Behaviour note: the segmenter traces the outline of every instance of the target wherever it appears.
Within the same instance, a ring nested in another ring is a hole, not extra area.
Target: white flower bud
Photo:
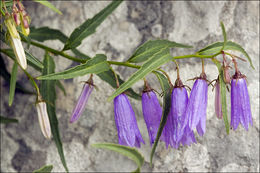
[[[47,112],[47,110],[46,103],[42,101],[36,104],[37,114],[38,112],[38,118],[41,130],[45,138],[50,139],[51,139],[51,130],[49,118]]]
[[[25,69],[27,68],[27,62],[23,46],[22,45],[20,38],[17,38],[11,37],[11,47],[12,47],[15,54],[16,58],[18,62],[24,70]]]

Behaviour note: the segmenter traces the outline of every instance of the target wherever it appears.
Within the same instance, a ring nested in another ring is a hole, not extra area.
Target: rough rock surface
[[[148,136],[142,115],[140,102],[132,99],[131,102],[136,114],[140,130],[147,144],[142,146],[139,151],[145,156],[145,163],[141,171],[180,172],[188,171],[211,172],[259,172],[259,2],[255,1],[240,2],[234,1],[225,2],[221,1],[214,2],[210,1],[197,2],[193,1],[168,1],[162,2],[158,1],[152,2],[126,1],[121,4],[102,24],[93,35],[84,40],[79,49],[90,56],[100,53],[105,53],[110,60],[123,61],[127,59],[139,45],[150,39],[161,38],[193,45],[194,49],[174,49],[172,55],[179,55],[191,53],[211,43],[223,39],[219,22],[223,21],[226,27],[228,39],[237,42],[242,45],[251,57],[256,70],[252,70],[247,63],[239,61],[239,68],[247,77],[254,126],[247,131],[240,126],[236,131],[231,131],[230,135],[226,134],[223,121],[216,118],[214,111],[214,93],[209,88],[207,116],[207,130],[204,137],[199,137],[196,133],[197,143],[189,147],[181,147],[177,150],[173,149],[165,149],[164,143],[160,143],[155,154],[153,167],[149,167],[149,154],[151,149],[148,143]],[[59,121],[59,127],[64,148],[64,152],[70,172],[79,171],[131,171],[135,169],[134,163],[121,155],[110,151],[92,148],[91,144],[101,142],[108,142],[117,143],[117,134],[114,119],[113,106],[112,102],[106,102],[107,97],[115,90],[95,76],[94,82],[100,90],[95,90],[92,94],[83,115],[77,123],[69,124],[69,118],[73,107],[82,88],[80,81],[88,80],[88,76],[63,81],[67,92],[67,96],[57,89],[57,114]],[[8,85],[1,76],[1,115],[19,119],[19,124],[1,125],[1,172],[30,172],[46,164],[53,164],[55,172],[64,172],[54,142],[46,140],[41,133],[34,105],[35,97],[16,93],[12,108],[8,106]],[[105,7],[110,2],[106,1],[53,1],[54,5],[64,13],[60,16],[49,9],[33,2],[27,2],[26,7],[32,18],[32,25],[37,27],[46,26],[53,28],[60,29],[68,36],[73,29]],[[201,62],[197,59],[190,60],[180,60],[181,76],[184,81],[199,75],[201,70]],[[56,71],[61,71],[76,64],[61,57],[55,57],[56,65]],[[217,69],[210,61],[206,61],[206,72],[209,80],[217,78]],[[127,79],[134,70],[124,67],[116,66],[116,71],[120,73],[123,78]],[[172,81],[176,78],[175,64],[169,64],[162,67],[170,74]],[[30,47],[31,53],[42,60],[44,51],[34,47]],[[61,49],[63,45],[58,41],[46,41],[45,44],[57,49]],[[147,79],[155,89],[159,90],[159,85],[155,77],[151,75]],[[27,79],[20,70],[18,80],[31,89]],[[141,81],[133,87],[138,93],[142,90],[143,85]],[[12,62],[5,58],[9,71],[12,66]],[[29,68],[30,72],[36,76],[40,74]],[[192,87],[193,81],[187,81],[186,84]]]

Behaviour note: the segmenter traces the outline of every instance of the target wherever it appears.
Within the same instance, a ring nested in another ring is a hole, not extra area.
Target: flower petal
[[[36,104],[37,114],[38,112],[38,118],[41,130],[45,138],[50,139],[51,139],[51,129],[49,119],[47,112],[47,110],[46,103],[41,101]]]

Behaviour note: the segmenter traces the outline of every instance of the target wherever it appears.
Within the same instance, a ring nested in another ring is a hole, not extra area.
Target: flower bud
[[[16,24],[18,27],[21,23],[20,18],[20,15],[17,13],[13,13],[13,17]]]
[[[27,61],[24,50],[23,46],[21,42],[20,37],[19,38],[15,38],[11,36],[10,40],[11,46],[13,50],[17,60],[20,65],[23,69],[26,69],[27,67]]]
[[[217,118],[222,119],[223,116],[222,111],[221,98],[220,87],[219,80],[217,80],[215,86],[215,111]]]
[[[72,123],[79,119],[79,118],[83,112],[87,103],[89,97],[92,92],[93,88],[94,88],[92,79],[88,80],[91,82],[86,82],[83,87],[82,91],[79,97],[76,105],[73,111],[71,116],[70,123]]]
[[[38,115],[38,118],[41,130],[45,138],[50,139],[51,139],[51,129],[49,119],[47,112],[47,110],[46,103],[43,101],[38,101],[40,102],[36,103],[36,107]]]

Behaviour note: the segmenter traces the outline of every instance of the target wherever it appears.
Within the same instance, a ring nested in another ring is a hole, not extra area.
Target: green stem
[[[172,57],[175,59],[179,59],[190,58],[194,57],[199,58],[211,58],[215,57],[220,54],[222,53],[220,52],[217,53],[213,55],[204,55],[194,54],[188,55],[178,56]]]
[[[38,97],[40,93],[40,92],[38,87],[35,81],[34,80],[34,79],[25,69],[24,72],[30,80],[34,86],[36,90]]]

